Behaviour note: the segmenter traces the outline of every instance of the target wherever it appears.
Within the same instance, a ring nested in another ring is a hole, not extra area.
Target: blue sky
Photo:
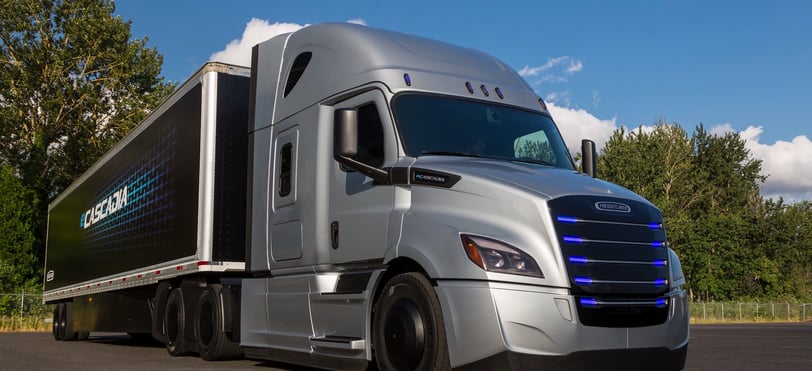
[[[171,81],[182,81],[214,56],[219,60],[244,51],[225,51],[227,44],[263,38],[262,32],[278,32],[275,23],[289,23],[294,26],[325,22],[360,21],[369,26],[414,34],[475,48],[495,56],[522,73],[537,93],[555,107],[552,112],[569,145],[582,136],[596,136],[600,146],[614,128],[648,126],[661,119],[679,123],[690,132],[700,123],[713,132],[737,131],[746,139],[753,156],[764,160],[764,173],[770,176],[762,189],[765,195],[793,200],[812,199],[812,175],[802,174],[812,167],[812,23],[812,2],[798,1],[517,1],[513,2],[475,1],[247,1],[179,1],[129,0],[116,2],[117,14],[132,21],[132,36],[149,38],[149,44],[165,56],[163,75]]]

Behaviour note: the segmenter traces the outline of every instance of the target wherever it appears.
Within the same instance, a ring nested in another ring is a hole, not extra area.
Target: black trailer
[[[57,338],[70,338],[94,331],[150,332],[158,283],[215,273],[240,275],[245,270],[245,212],[246,166],[248,155],[248,103],[250,69],[217,63],[207,63],[131,133],[97,162],[49,205],[44,290],[44,303],[57,303],[54,331]]]

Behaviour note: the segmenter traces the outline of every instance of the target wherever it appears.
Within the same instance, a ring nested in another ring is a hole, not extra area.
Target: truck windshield
[[[510,161],[526,162],[567,169],[573,169],[569,154],[557,129],[550,118],[540,113],[482,102],[431,95],[411,94],[404,94],[396,97],[393,106],[399,130],[407,154],[414,157],[438,155],[477,157]]]

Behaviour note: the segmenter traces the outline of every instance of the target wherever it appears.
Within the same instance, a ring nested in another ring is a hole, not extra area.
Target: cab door
[[[330,203],[329,217],[331,233],[331,263],[336,264],[382,260],[387,247],[389,216],[393,208],[394,200],[394,187],[390,185],[380,185],[364,175],[340,165],[336,160],[331,162]],[[336,104],[334,109],[353,108],[358,109],[358,154],[356,159],[369,165],[380,168],[394,166],[397,156],[396,136],[389,109],[383,94],[380,90],[372,90]]]

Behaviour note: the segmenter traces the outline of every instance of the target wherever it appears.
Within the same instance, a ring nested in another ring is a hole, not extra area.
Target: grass
[[[26,316],[22,317],[16,316],[11,317],[3,316],[0,319],[0,332],[50,332],[51,328],[50,317],[47,322],[45,317],[39,316]]]

